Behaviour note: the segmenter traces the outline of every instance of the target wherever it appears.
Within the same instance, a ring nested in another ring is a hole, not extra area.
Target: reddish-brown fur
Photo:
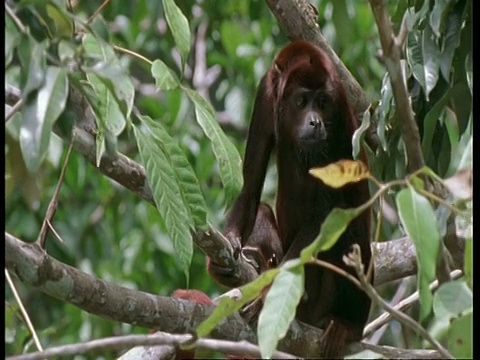
[[[331,60],[321,49],[305,41],[295,41],[282,49],[276,59],[259,84],[250,125],[243,168],[244,187],[229,213],[225,234],[237,247],[244,246],[252,233],[259,204],[268,162],[272,152],[276,148],[278,176],[278,187],[276,209],[278,232],[282,246],[285,260],[298,257],[301,250],[312,242],[318,234],[322,223],[330,211],[335,207],[346,208],[356,207],[368,200],[369,192],[366,181],[348,185],[340,189],[331,189],[307,173],[310,168],[326,165],[339,160],[352,158],[352,135],[358,125],[358,121],[348,101],[339,77]],[[305,294],[297,309],[297,319],[317,327],[330,327],[322,341],[322,357],[340,356],[348,342],[360,339],[369,314],[370,298],[347,279],[319,266],[307,265],[305,275]],[[353,270],[343,263],[342,256],[349,251],[352,244],[359,243],[362,253],[362,260],[367,268],[371,258],[370,241],[370,213],[366,212],[351,223],[335,245],[328,251],[319,254],[318,258],[334,264],[353,274]]]

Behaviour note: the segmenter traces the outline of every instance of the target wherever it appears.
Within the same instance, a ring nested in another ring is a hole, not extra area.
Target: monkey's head
[[[294,149],[308,158],[313,157],[317,161],[323,158],[331,160],[338,151],[340,157],[345,156],[344,150],[350,144],[353,133],[344,125],[351,123],[344,118],[351,115],[342,84],[332,61],[322,49],[304,41],[295,41],[284,48],[276,58],[272,78],[272,94],[274,98],[276,115],[276,135],[280,145],[285,145]]]

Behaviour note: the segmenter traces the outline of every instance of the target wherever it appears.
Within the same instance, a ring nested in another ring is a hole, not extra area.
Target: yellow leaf
[[[345,159],[328,165],[324,167],[314,168],[310,169],[309,173],[313,176],[323,181],[327,185],[334,188],[339,188],[349,183],[360,181],[369,177],[369,172],[367,166],[362,161],[356,160],[347,160]]]

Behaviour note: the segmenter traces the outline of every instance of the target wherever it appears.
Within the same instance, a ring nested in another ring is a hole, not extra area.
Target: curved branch
[[[157,296],[140,291],[129,289],[97,278],[70,266],[66,265],[51,257],[37,245],[24,242],[5,232],[5,267],[14,274],[25,284],[41,291],[55,298],[72,304],[90,313],[110,320],[132,324],[151,329],[152,328],[171,333],[194,332],[197,325],[211,314],[214,307],[164,296]],[[214,330],[212,336],[219,339],[240,339],[255,343],[256,337],[239,314],[234,314]],[[188,319],[184,313],[189,313]],[[182,318],[186,321],[178,321]]]
[[[110,320],[128,323],[147,328],[155,328],[161,331],[175,334],[194,333],[197,326],[211,314],[213,306],[198,304],[189,301],[163,296],[159,296],[119,286],[97,278],[60,262],[51,257],[36,244],[26,243],[5,232],[5,264],[7,269],[14,274],[26,285],[39,290],[51,296],[74,305],[88,312]],[[285,337],[279,344],[279,349],[300,356],[310,357],[319,353],[320,340],[323,332],[319,329],[299,322],[293,321]],[[256,344],[256,335],[236,312],[220,323],[211,334],[212,338],[236,341],[243,340]],[[353,343],[348,346],[348,353],[352,354],[368,349],[380,354],[387,358],[438,358],[438,353],[434,351],[395,349],[361,343]]]

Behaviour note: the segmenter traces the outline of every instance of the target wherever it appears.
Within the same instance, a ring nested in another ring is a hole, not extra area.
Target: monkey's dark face
[[[328,92],[323,88],[312,89],[301,87],[296,87],[285,96],[278,109],[277,126],[277,134],[280,143],[291,144],[293,148],[305,154],[316,153],[326,151],[329,145],[329,138],[332,134],[332,98]]]
[[[292,134],[300,148],[307,148],[313,145],[320,145],[322,141],[326,140],[328,135],[326,123],[328,121],[325,110],[326,96],[319,90],[311,90],[303,88],[298,88],[287,98],[287,111],[285,115],[285,120],[293,127]]]

